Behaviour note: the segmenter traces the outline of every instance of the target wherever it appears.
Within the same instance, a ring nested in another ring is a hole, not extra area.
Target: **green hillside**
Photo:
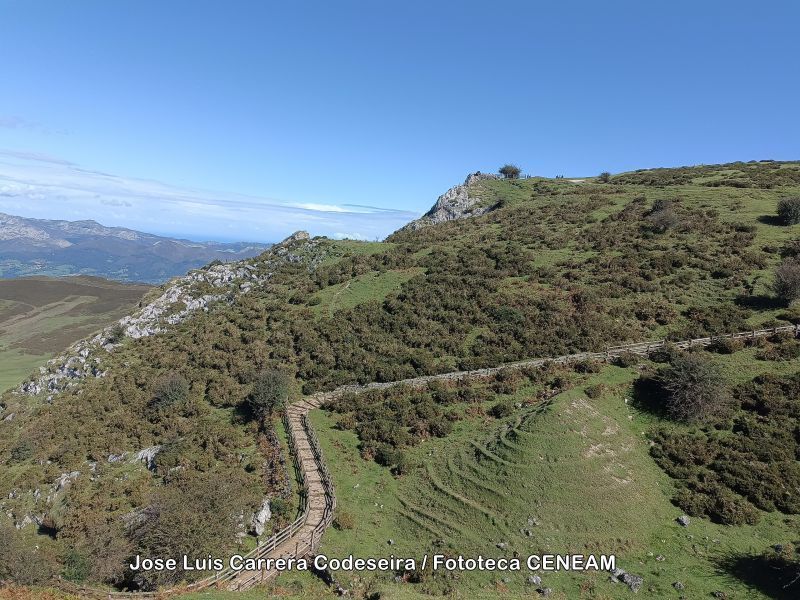
[[[285,445],[249,413],[247,400],[260,373],[274,368],[292,375],[291,398],[349,383],[387,381],[601,348],[626,341],[689,338],[798,322],[800,310],[776,297],[772,285],[776,266],[800,252],[797,226],[784,225],[775,215],[779,199],[800,195],[800,163],[765,162],[642,171],[611,176],[609,181],[557,179],[481,180],[468,190],[489,213],[397,233],[381,244],[298,238],[242,263],[265,279],[247,292],[229,291],[162,334],[128,340],[103,358],[104,377],[88,378],[51,400],[4,395],[0,428],[0,507],[16,523],[38,519],[40,525],[0,531],[41,565],[34,580],[65,572],[74,580],[137,587],[169,582],[133,579],[124,569],[125,558],[138,552],[206,554],[252,547],[255,538],[237,536],[265,493],[278,501],[273,528],[293,517],[292,481],[279,459]],[[397,404],[415,403],[415,421],[398,429],[412,409],[390,408],[398,418],[386,425],[381,407],[313,413],[344,510],[357,524],[326,532],[324,549],[361,555],[415,552],[436,547],[470,554],[538,550],[616,552],[624,569],[643,576],[652,597],[679,597],[672,583],[682,582],[691,598],[722,591],[736,597],[765,597],[758,585],[724,560],[758,556],[772,545],[800,539],[792,510],[754,508],[763,514],[756,524],[726,525],[695,516],[691,530],[676,525],[675,487],[696,485],[650,453],[650,442],[670,443],[661,428],[684,428],[642,403],[624,403],[645,364],[576,373],[526,374],[526,381],[502,382],[443,401],[400,394]],[[381,589],[391,599],[452,592],[456,598],[532,594],[523,576],[462,575],[458,578],[404,583],[343,576],[361,598]],[[776,340],[759,360],[756,348],[714,357],[731,389],[767,371],[789,378],[800,366],[790,343]],[[617,598],[632,593],[603,573],[578,577],[564,573],[542,577],[557,597]],[[277,584],[301,597],[330,593],[306,575],[282,577]],[[154,465],[108,458],[160,446]],[[781,444],[793,444],[782,429],[765,433]],[[56,491],[52,483],[77,471],[69,483]],[[726,487],[739,503],[755,502]],[[197,282],[197,294],[215,291]],[[191,513],[180,498],[192,497]],[[559,391],[549,402],[542,394]]]
[[[717,590],[736,597],[771,598],[791,598],[793,594],[751,584],[742,574],[722,567],[730,557],[749,557],[776,544],[787,544],[800,534],[800,519],[777,512],[767,514],[754,526],[727,526],[696,518],[687,529],[675,522],[683,512],[671,502],[676,485],[650,457],[649,435],[662,421],[627,403],[640,368],[607,367],[593,376],[570,376],[575,386],[545,402],[537,398],[537,386],[525,385],[511,395],[491,395],[486,408],[499,399],[522,405],[508,417],[496,420],[479,414],[460,421],[451,435],[423,442],[408,451],[413,468],[397,479],[387,470],[358,458],[357,437],[341,430],[323,412],[314,415],[328,461],[341,466],[335,479],[342,510],[352,513],[356,526],[351,530],[333,530],[320,551],[329,555],[386,554],[388,540],[395,542],[388,550],[399,555],[441,551],[455,554],[501,556],[547,552],[614,553],[622,568],[642,576],[650,597],[677,597],[673,584],[680,581],[690,598],[710,597]],[[528,570],[521,573],[475,575],[422,583],[417,592],[459,593],[466,597],[523,597],[535,587],[527,584]],[[624,598],[631,594],[622,584],[608,582],[607,574],[543,573],[542,584],[559,592],[553,597]],[[371,585],[392,599],[408,592],[391,581],[391,577],[377,578]],[[737,356],[717,356],[713,359],[732,372],[737,371]],[[346,588],[361,586],[357,577],[342,577]],[[776,368],[798,371],[800,359]],[[772,371],[773,365],[761,361],[760,371]],[[508,544],[501,551],[495,543]],[[602,394],[592,393],[599,385]]]

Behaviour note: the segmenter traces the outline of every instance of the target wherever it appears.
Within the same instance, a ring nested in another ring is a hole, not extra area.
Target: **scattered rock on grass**
[[[638,592],[643,584],[643,577],[629,573],[620,568],[616,568],[611,571],[611,581],[624,583],[626,585],[634,592]]]

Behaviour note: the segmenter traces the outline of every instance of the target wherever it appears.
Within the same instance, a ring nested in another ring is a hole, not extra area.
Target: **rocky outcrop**
[[[258,511],[253,516],[251,524],[251,531],[257,536],[261,536],[265,532],[267,523],[271,518],[272,515],[270,505],[270,499],[264,499]]]
[[[475,190],[470,188],[477,182],[490,179],[498,179],[496,175],[477,172],[468,176],[463,184],[454,186],[438,198],[433,207],[422,217],[408,224],[401,229],[414,231],[429,226],[448,221],[477,216],[487,213],[491,210],[490,206],[481,205],[482,199],[475,195]]]
[[[311,251],[319,241],[311,239],[307,232],[298,231],[257,258],[231,263],[213,264],[172,280],[161,288],[161,294],[133,313],[89,339],[79,341],[64,353],[40,368],[39,375],[25,382],[17,389],[17,393],[34,396],[45,393],[51,396],[73,386],[86,377],[101,377],[106,374],[102,367],[103,357],[116,349],[125,337],[136,339],[161,333],[182,322],[198,311],[210,311],[215,303],[231,304],[239,296],[267,283],[278,265],[283,262],[308,262],[311,269],[322,260]]]
[[[156,464],[155,460],[162,447],[161,445],[156,445],[140,450],[135,456],[134,462],[140,462],[144,463],[148,470],[155,471]]]

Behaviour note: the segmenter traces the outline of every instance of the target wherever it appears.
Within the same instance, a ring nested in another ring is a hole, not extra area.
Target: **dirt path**
[[[352,282],[352,280],[348,280],[344,286],[339,290],[334,293],[329,309],[329,315],[333,316],[335,310],[336,304],[339,298],[343,293],[349,289]]]

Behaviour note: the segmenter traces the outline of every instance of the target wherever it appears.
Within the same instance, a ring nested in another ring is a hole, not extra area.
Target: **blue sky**
[[[342,0],[334,2],[95,0],[0,0],[0,211],[51,218],[93,218],[101,222],[193,238],[273,241],[302,226],[316,234],[377,238],[426,210],[440,194],[474,170],[492,170],[509,160],[533,174],[578,176],[648,167],[760,159],[800,159],[800,38],[796,30],[800,12],[798,2],[678,1],[518,2]]]

